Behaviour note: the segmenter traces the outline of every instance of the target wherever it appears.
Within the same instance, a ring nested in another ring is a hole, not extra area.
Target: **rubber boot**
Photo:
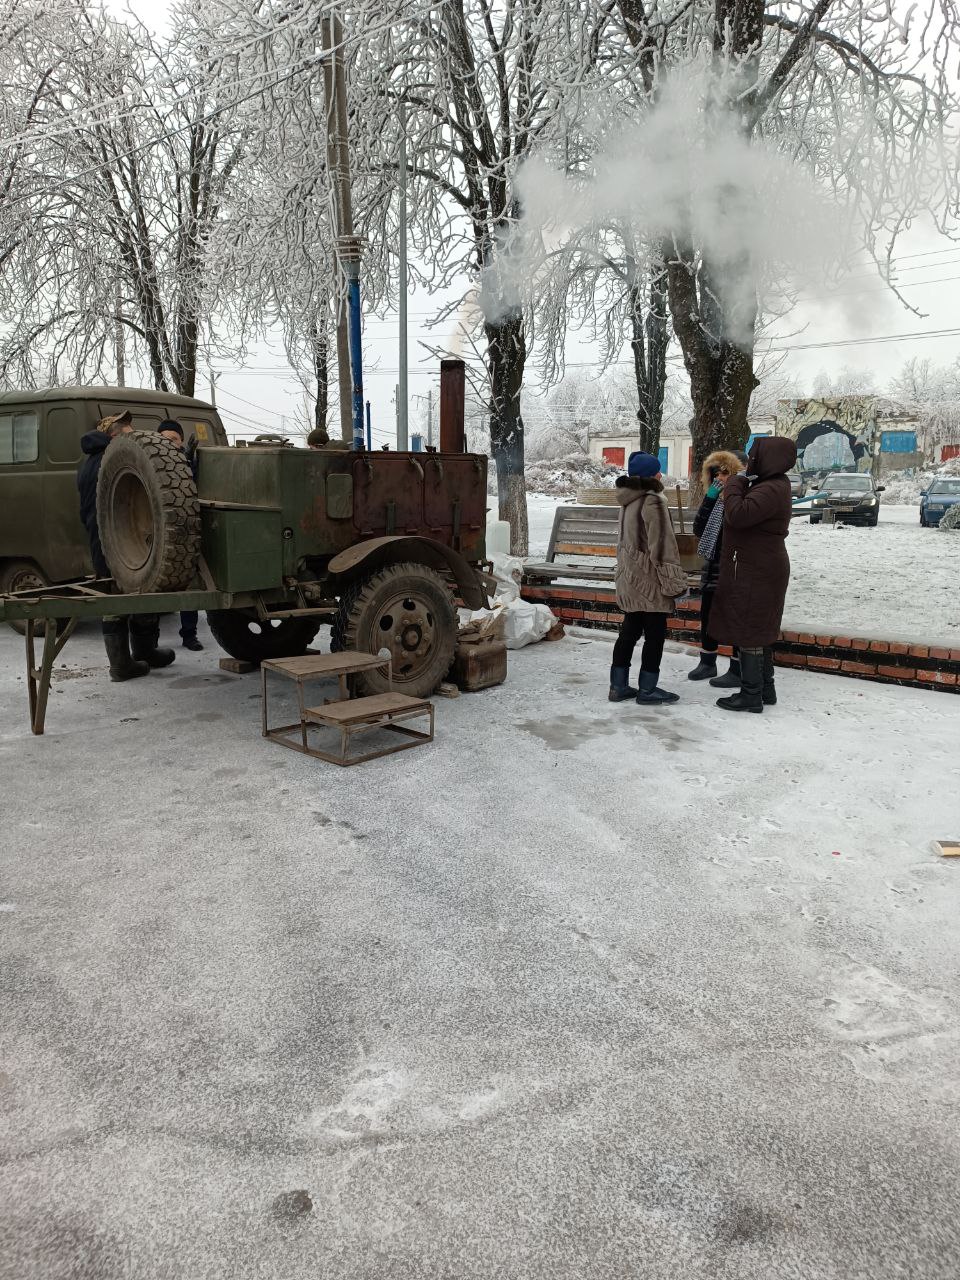
[[[195,652],[202,651],[204,647],[202,643],[198,640],[196,633],[182,635],[182,647],[188,650]]]
[[[659,678],[659,671],[651,672],[641,670],[639,680],[639,691],[636,698],[637,705],[658,705],[674,703],[680,700],[678,695],[657,687],[657,682]]]
[[[617,702],[636,698],[638,690],[629,686],[629,674],[630,668],[610,667],[610,686],[608,696],[608,701]]]
[[[776,705],[777,701],[774,673],[775,672],[772,648],[768,647],[763,650],[763,671],[762,700],[765,706]]]
[[[109,662],[111,680],[117,682],[148,675],[151,669],[146,661],[138,661],[131,658],[127,618],[103,619],[102,626],[104,643]]]
[[[144,661],[152,668],[163,668],[174,662],[176,656],[174,649],[158,648],[159,634],[159,619],[157,615],[133,615],[130,619],[130,635],[131,649],[134,659]]]
[[[716,652],[701,651],[698,664],[687,676],[688,680],[698,681],[715,678],[717,674],[717,656]]]
[[[739,692],[729,697],[718,699],[717,704],[720,708],[731,711],[740,711],[756,713],[763,713],[763,649],[740,649],[741,687]]]
[[[729,667],[726,673],[710,680],[711,686],[715,688],[730,689],[741,688],[741,661],[737,658],[731,658]]]

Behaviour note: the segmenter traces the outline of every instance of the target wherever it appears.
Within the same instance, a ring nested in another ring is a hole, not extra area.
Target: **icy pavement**
[[[0,1272],[4,1280],[391,1280],[702,1280],[952,1280],[960,1272],[959,863],[936,858],[929,841],[959,834],[960,697],[782,672],[780,706],[760,717],[722,715],[712,690],[681,680],[690,659],[668,653],[664,680],[685,698],[677,707],[651,710],[605,703],[609,643],[569,639],[512,654],[507,686],[438,705],[435,744],[351,770],[337,770],[260,740],[256,678],[220,674],[214,648],[126,686],[108,684],[98,634],[88,629],[64,651],[73,676],[55,685],[44,740],[27,733],[19,638],[0,633],[0,767],[3,785],[0,927]]]
[[[784,618],[785,629],[908,640],[960,648],[960,534],[919,527],[918,507],[882,507],[878,528],[811,526],[807,520],[794,519],[787,545],[791,560],[791,578]],[[557,499],[537,496],[529,500],[531,557],[540,557],[546,552]]]

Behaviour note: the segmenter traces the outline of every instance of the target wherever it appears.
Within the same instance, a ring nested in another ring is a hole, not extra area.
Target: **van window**
[[[37,462],[39,454],[39,418],[35,412],[27,412],[0,415],[0,465]]]
[[[47,460],[52,463],[77,463],[82,455],[80,442],[81,434],[81,424],[76,411],[73,407],[59,407],[48,411],[46,421],[46,452]]]

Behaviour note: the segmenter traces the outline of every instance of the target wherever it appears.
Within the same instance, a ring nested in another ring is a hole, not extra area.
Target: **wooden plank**
[[[431,703],[427,700],[391,692],[332,703],[319,707],[305,708],[304,717],[312,722],[345,725],[397,714],[429,710]]]
[[[552,564],[524,565],[524,577],[551,580],[561,578],[588,581],[594,580],[601,581],[611,581],[614,573],[613,567],[608,568],[574,565],[567,565],[556,562]]]
[[[260,664],[264,668],[294,678],[308,676],[333,675],[364,670],[386,665],[387,659],[374,655],[350,651],[344,652],[300,656],[281,659],[265,660]]]
[[[617,553],[617,546],[594,544],[558,543],[555,549],[555,553],[580,555],[584,556],[615,557]]]

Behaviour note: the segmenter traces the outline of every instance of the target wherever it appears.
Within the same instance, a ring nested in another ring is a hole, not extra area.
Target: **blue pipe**
[[[350,358],[352,379],[352,401],[353,449],[358,450],[364,448],[364,408],[362,362],[359,263],[350,270],[348,282],[348,305]]]
[[[368,451],[372,451],[372,436],[371,413],[371,406],[370,401],[366,401],[366,446]]]

